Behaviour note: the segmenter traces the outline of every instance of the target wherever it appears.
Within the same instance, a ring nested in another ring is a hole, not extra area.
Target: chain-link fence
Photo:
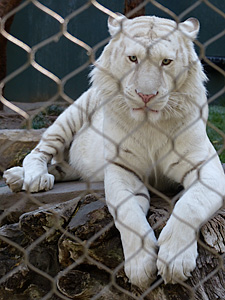
[[[205,79],[199,64],[200,59],[205,68],[216,71],[224,81],[223,57],[206,56],[206,49],[224,37],[223,27],[203,44],[196,40],[198,23],[194,18],[178,26],[196,7],[203,5],[224,20],[224,12],[211,1],[205,0],[192,1],[180,15],[154,0],[138,1],[139,5],[127,13],[128,18],[142,13],[149,3],[175,21],[172,26],[166,20],[160,30],[155,29],[158,18],[148,20],[147,33],[144,18],[136,26],[95,0],[83,1],[79,8],[64,16],[48,7],[45,1],[29,0],[15,3],[15,7],[1,17],[1,35],[7,40],[21,48],[27,55],[27,60],[1,80],[1,101],[4,107],[15,112],[8,125],[19,115],[20,130],[1,130],[1,172],[20,163],[24,157],[38,142],[44,130],[34,131],[34,122],[41,118],[46,128],[67,105],[72,104],[67,111],[67,117],[62,113],[55,130],[47,132],[34,154],[47,164],[53,156],[58,163],[48,169],[58,182],[51,191],[42,192],[52,186],[48,176],[43,183],[39,182],[31,191],[42,190],[38,193],[29,193],[29,187],[23,185],[23,173],[21,167],[14,169],[11,188],[19,193],[12,193],[3,183],[0,189],[1,200],[0,255],[0,299],[114,299],[225,299],[225,274],[224,265],[225,242],[224,227],[225,223],[224,200],[224,176],[221,165],[205,136],[199,133],[206,124],[207,106],[204,100],[204,88],[202,83]],[[48,99],[32,109],[9,100],[4,92],[5,86],[31,67],[46,77],[56,86],[56,92]],[[31,46],[6,31],[6,24],[10,18],[25,9],[28,5],[32,5],[55,20],[59,27],[52,35]],[[85,50],[85,62],[61,78],[37,62],[37,52],[48,45],[61,39],[66,39]],[[110,42],[110,36],[92,46],[70,33],[69,24],[91,6],[109,18],[109,27],[115,46],[105,48],[106,55],[98,60],[99,50]],[[211,105],[220,99],[220,105],[210,110],[210,120],[207,124],[207,130],[222,162],[225,162],[224,86],[210,95],[207,102]],[[67,82],[92,64],[94,68],[92,72],[92,90],[76,101],[66,91]],[[70,164],[76,163],[80,169],[75,175],[68,164],[69,147],[79,151],[78,158],[70,158]],[[39,167],[27,161],[30,176],[35,175]],[[180,59],[183,65],[175,73],[174,61]],[[191,39],[198,50],[198,59],[192,52]],[[101,119],[104,114],[104,131],[96,120]],[[81,181],[69,181],[81,175],[86,179]],[[102,181],[103,173],[105,177],[106,198]],[[119,58],[126,57],[126,69]],[[105,142],[103,154],[101,149],[102,135]],[[188,88],[197,94],[197,103]],[[2,121],[8,117],[3,111],[0,117]],[[82,136],[91,141],[84,146]],[[89,160],[92,168],[83,170]],[[105,156],[104,162],[97,159],[100,155]],[[188,40],[186,49],[181,39]],[[170,189],[165,191],[168,182],[172,183]],[[171,48],[171,40],[179,45]],[[128,110],[131,121],[126,120]],[[151,207],[147,206],[151,195]],[[198,255],[196,269],[197,246],[198,241]],[[27,191],[21,192],[22,185]],[[185,90],[181,88],[188,82]],[[135,90],[130,86],[135,83]],[[52,110],[57,111],[52,117]],[[58,149],[65,149],[63,154]]]

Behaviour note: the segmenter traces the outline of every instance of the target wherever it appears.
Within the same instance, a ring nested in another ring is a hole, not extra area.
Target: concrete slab
[[[25,192],[14,193],[0,180],[0,224],[11,223],[16,223],[21,215],[26,212],[33,210],[53,204],[60,203],[73,199],[77,197],[83,197],[88,194],[97,193],[104,197],[104,186],[103,182],[84,182],[80,181],[57,183],[55,184],[53,189],[49,191],[30,194]],[[157,207],[165,207],[165,204],[170,205],[164,201],[157,196],[153,196],[150,203],[154,204],[155,203]],[[168,207],[168,211],[170,210]]]
[[[9,130],[0,130],[0,169],[2,172],[6,169],[12,166],[18,165],[25,156],[28,153],[36,146],[40,139],[45,129],[35,130],[34,129],[28,130]]]
[[[103,182],[87,182],[76,181],[70,182],[56,183],[53,189],[49,191],[29,194],[25,192],[14,193],[6,186],[0,187],[0,223],[4,218],[17,219],[23,213],[43,207],[50,204],[60,203],[78,197],[82,197],[85,195],[93,193],[104,194],[104,186]]]
[[[73,182],[66,182],[56,183],[53,189],[48,191],[35,193],[30,194],[25,192],[14,193],[6,186],[0,187],[0,209],[4,209],[8,208],[12,205],[17,201],[25,198],[35,199],[41,203],[45,204],[52,203],[56,203],[66,201],[84,194],[97,193],[104,193],[104,186],[103,182],[89,182],[75,181]]]

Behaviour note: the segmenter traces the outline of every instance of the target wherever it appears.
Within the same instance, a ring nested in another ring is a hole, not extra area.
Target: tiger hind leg
[[[66,162],[64,161],[62,162],[53,164],[48,166],[48,173],[54,176],[56,182],[78,180],[80,177],[77,171]]]

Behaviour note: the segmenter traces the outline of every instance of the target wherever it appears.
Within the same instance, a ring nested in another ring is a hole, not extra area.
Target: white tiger
[[[197,248],[196,234],[200,226],[204,222],[222,206],[225,192],[225,177],[218,157],[206,134],[206,123],[208,112],[204,83],[206,79],[192,43],[199,31],[199,23],[195,18],[191,18],[178,25],[174,21],[153,16],[144,16],[130,20],[119,14],[116,20],[110,17],[108,23],[111,38],[91,73],[92,86],[47,129],[37,147],[24,159],[23,167],[17,167],[7,170],[4,174],[5,181],[13,191],[25,190],[32,192],[53,189],[54,180],[68,180],[82,178],[86,180],[104,180],[107,205],[121,234],[125,260],[125,271],[131,282],[142,288],[148,287],[155,279],[158,272],[167,284],[186,280],[196,266]],[[184,193],[174,207],[172,215],[157,240],[146,219],[150,201],[149,190],[158,189],[175,183],[184,185]],[[47,163],[52,163],[48,168]]]

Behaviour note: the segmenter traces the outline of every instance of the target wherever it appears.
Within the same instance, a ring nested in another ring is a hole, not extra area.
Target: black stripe
[[[133,195],[136,196],[140,196],[145,198],[149,201],[150,201],[150,197],[147,195],[143,193],[137,193]]]
[[[53,155],[48,153],[44,151],[39,149],[40,148],[36,148],[33,150],[40,153],[44,153],[43,154],[50,157],[51,158],[53,158]]]
[[[70,123],[71,117],[68,121],[68,118],[66,124],[67,125],[71,133],[72,137],[74,136],[75,132],[74,133],[75,129],[75,127],[73,130],[73,124]]]
[[[74,119],[74,117],[70,112],[70,119],[72,123],[74,130],[73,131],[73,135],[77,134],[76,133],[76,123]]]
[[[56,165],[55,168],[57,172],[58,170],[58,174],[59,173],[61,177],[65,175],[66,175],[66,174],[59,165]]]
[[[82,127],[84,123],[83,117],[84,111],[83,107],[81,105],[81,108],[78,107],[79,113],[78,112],[79,117],[80,127]]]
[[[90,102],[90,96],[89,93],[86,99],[86,118],[88,119],[89,114],[90,114],[89,110]]]
[[[61,129],[63,131],[65,136],[67,136],[67,131],[64,127],[64,126],[65,125],[60,122],[61,123],[57,124]]]
[[[133,174],[141,181],[142,181],[140,177],[136,172],[129,168],[119,163],[111,161],[108,161],[111,163],[121,168],[122,168],[127,171]]]
[[[48,137],[45,139],[48,141],[54,141],[52,142],[56,141],[61,142],[63,144],[65,144],[66,141],[65,140],[61,135],[56,134],[52,135],[54,134],[48,134]]]
[[[205,163],[205,160],[201,161],[192,168],[186,172],[183,176],[181,180],[181,184],[183,185],[184,181],[188,174],[195,170],[204,163]]]

